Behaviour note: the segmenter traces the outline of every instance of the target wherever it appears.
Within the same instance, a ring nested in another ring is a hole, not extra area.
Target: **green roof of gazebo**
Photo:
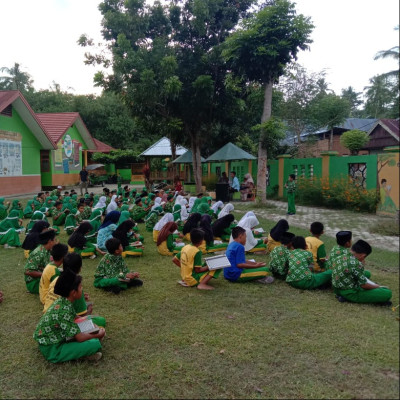
[[[192,153],[191,150],[188,150],[188,151],[177,158],[172,162],[174,163],[181,164],[192,163],[193,161]],[[201,162],[205,162],[206,161],[202,156],[201,158]]]
[[[207,158],[206,162],[219,161],[247,160],[256,160],[256,157],[247,152],[235,145],[229,142],[220,149]]]

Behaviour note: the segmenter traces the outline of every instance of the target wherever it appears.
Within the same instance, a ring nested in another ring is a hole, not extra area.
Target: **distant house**
[[[350,130],[360,130],[369,133],[373,126],[379,121],[375,119],[347,118],[343,123],[333,128],[333,145],[331,149],[329,149],[330,134],[330,128],[325,127],[315,132],[308,132],[301,135],[302,141],[301,145],[299,147],[299,155],[304,157],[315,157],[320,156],[321,153],[329,150],[336,151],[341,155],[350,155],[350,151],[340,144],[340,138],[343,133]],[[362,149],[359,154],[369,154],[369,149]],[[308,140],[313,138],[316,140]]]
[[[74,185],[79,182],[79,172],[83,166],[88,164],[88,152],[110,152],[111,147],[93,138],[78,113],[59,113],[37,114],[33,111],[22,94],[18,91],[0,91],[0,195],[21,194],[25,193],[38,192],[44,188],[58,186]]]
[[[370,139],[366,146],[362,149],[366,151],[370,154],[380,153],[384,147],[395,146],[399,145],[399,119],[381,119],[376,122],[368,132]]]

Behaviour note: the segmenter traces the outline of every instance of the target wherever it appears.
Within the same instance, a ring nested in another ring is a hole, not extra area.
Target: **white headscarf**
[[[255,213],[252,211],[247,212],[240,220],[239,219],[238,225],[241,226],[243,225],[240,225],[242,221],[243,222],[246,219],[250,217],[256,217]]]
[[[151,209],[152,212],[155,208],[160,207],[161,207],[161,205],[162,199],[160,197],[156,197],[154,201],[154,204]]]
[[[190,212],[192,208],[197,197],[192,196],[192,197],[189,198],[189,204],[188,211]]]
[[[181,196],[182,198],[180,202],[181,208],[181,220],[184,221],[188,218],[187,205],[188,204],[187,200]]]
[[[115,200],[117,197],[117,195],[113,195],[111,199],[110,204],[107,206],[106,213],[107,214],[112,211],[113,211],[117,210],[118,206]]]
[[[176,198],[174,205],[174,206],[178,204],[181,205],[181,201],[183,198],[183,196],[182,195],[178,195]]]
[[[105,208],[106,206],[106,196],[101,196],[99,199],[98,203],[94,206],[94,209],[101,208]]]
[[[246,183],[253,183],[254,185],[254,181],[250,173],[248,173],[244,175],[245,180],[246,178]]]
[[[218,219],[219,219],[227,215],[232,211],[234,210],[234,206],[230,203],[229,203],[225,205],[225,206],[218,215]]]
[[[167,213],[157,222],[153,229],[154,230],[159,231],[169,222],[174,222],[174,218],[172,213]]]
[[[223,203],[222,201],[218,201],[212,205],[211,208],[216,215],[218,209],[223,208]]]
[[[254,238],[253,234],[251,229],[258,225],[260,223],[259,222],[256,217],[250,216],[247,218],[242,222],[237,225],[240,226],[246,230],[246,238],[245,251],[248,251],[255,247],[258,243],[258,240]],[[232,234],[230,238],[230,244],[233,240]]]

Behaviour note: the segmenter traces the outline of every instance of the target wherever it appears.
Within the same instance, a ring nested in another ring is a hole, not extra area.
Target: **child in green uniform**
[[[368,280],[366,276],[370,277],[370,273],[365,273],[363,264],[366,258],[372,251],[371,245],[362,240],[358,240],[351,248],[351,252],[344,252],[338,256],[331,262],[332,272],[332,285],[339,301],[348,301],[358,303],[379,303],[387,305],[391,305],[390,300],[392,296],[391,290],[386,287],[380,286]]]
[[[279,279],[286,280],[289,265],[289,261],[290,253],[293,248],[292,241],[295,236],[293,233],[288,232],[284,232],[281,236],[281,245],[274,248],[270,254],[270,258],[269,269],[272,273],[274,277]]]
[[[296,176],[295,174],[291,174],[290,173],[288,182],[285,184],[285,188],[287,189],[288,209],[287,213],[288,215],[292,215],[296,214],[295,201],[296,184],[295,182]]]
[[[34,201],[32,200],[28,200],[27,204],[23,212],[23,218],[28,219],[29,219],[32,217],[34,210],[35,212],[34,205]]]
[[[142,201],[139,197],[135,200],[135,204],[130,211],[131,215],[131,217],[136,223],[142,222],[145,217],[147,213],[147,212],[142,206]]]
[[[196,228],[191,231],[190,234],[192,244],[187,245],[182,248],[181,252],[174,257],[173,261],[179,268],[180,266],[182,280],[178,282],[183,286],[188,287],[197,286],[198,289],[207,290],[213,290],[214,288],[207,283],[213,278],[217,278],[221,271],[220,269],[209,271],[208,266],[203,266],[202,259],[202,253],[199,247],[204,239],[204,234],[202,230]]]
[[[98,361],[101,357],[101,345],[99,339],[103,338],[105,334],[104,328],[99,328],[98,332],[94,333],[82,333],[75,321],[76,314],[73,306],[73,302],[82,297],[82,276],[73,274],[70,270],[62,273],[58,279],[54,289],[56,294],[62,296],[54,302],[40,320],[32,337],[39,343],[39,348],[44,357],[52,363],[63,362],[79,359],[84,357],[93,356],[91,359]],[[69,341],[72,337],[73,341]]]
[[[16,199],[12,201],[12,204],[10,209],[9,214],[14,210],[18,211],[18,216],[21,220],[24,216],[23,209],[19,200],[17,199]]]
[[[332,269],[332,264],[335,259],[342,256],[350,256],[350,250],[352,243],[352,231],[340,231],[336,233],[336,238],[337,244],[331,250],[328,260],[326,261],[325,268],[328,269]],[[366,277],[370,277],[370,273],[366,271]]]
[[[75,252],[81,255],[81,257],[88,257],[92,259],[96,258],[96,247],[92,244],[88,242],[86,236],[92,229],[92,225],[89,222],[85,221],[79,225],[77,229],[73,232],[68,240],[68,244],[70,248],[70,252]]]
[[[27,289],[30,293],[35,294],[39,294],[39,285],[41,276],[44,269],[50,261],[50,252],[53,247],[56,243],[55,234],[55,230],[49,230],[39,233],[39,246],[34,250],[30,253],[25,267],[25,281]]]
[[[316,274],[312,273],[313,265],[313,254],[306,250],[308,248],[304,237],[296,236],[292,241],[292,243],[294,250],[291,251],[289,258],[289,267],[286,282],[293,287],[300,289],[314,289],[328,286],[331,282],[332,272],[331,270],[326,271]]]
[[[19,210],[13,210],[5,219],[0,222],[0,245],[4,245],[4,248],[14,248],[22,246],[19,239],[19,233],[25,229],[22,226],[22,219],[19,218]]]
[[[54,245],[51,251],[52,260],[44,269],[41,276],[39,286],[39,295],[41,303],[44,304],[49,288],[50,283],[60,274],[60,268],[63,262],[64,257],[68,254],[68,246],[60,243]]]
[[[261,283],[271,283],[275,280],[270,276],[270,272],[265,263],[246,260],[245,256],[246,230],[243,228],[238,226],[232,229],[232,235],[233,241],[229,245],[226,251],[226,255],[231,265],[230,267],[224,269],[224,278],[232,282],[247,282],[256,280]]]
[[[59,234],[60,232],[60,226],[64,225],[66,218],[70,211],[67,207],[65,210],[62,210],[63,205],[61,201],[56,201],[54,207],[52,214],[53,220],[53,229],[55,229]]]
[[[95,272],[94,286],[97,288],[102,288],[117,294],[129,287],[135,287],[142,286],[143,282],[139,279],[139,273],[129,271],[123,258],[122,259],[123,248],[119,239],[113,238],[107,240],[106,245],[108,253],[101,260]]]
[[[0,221],[1,221],[7,217],[7,211],[10,206],[10,202],[6,202],[6,205],[4,205],[5,199],[4,197],[0,197]]]
[[[324,233],[324,227],[322,223],[318,222],[313,222],[310,227],[311,236],[306,237],[307,249],[313,254],[314,266],[313,272],[320,272],[325,270],[324,266],[326,259],[326,252],[324,243],[320,240],[320,236]]]
[[[178,229],[178,225],[174,222],[168,222],[160,231],[156,243],[158,252],[162,255],[168,256],[172,256],[177,253],[181,251],[182,246],[177,245],[177,242],[174,242],[173,232],[174,232]]]

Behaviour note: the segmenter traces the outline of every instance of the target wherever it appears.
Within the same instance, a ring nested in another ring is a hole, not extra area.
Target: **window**
[[[365,163],[350,163],[348,164],[349,168],[349,175],[355,185],[361,187],[366,187],[367,169],[367,164]]]
[[[314,176],[314,168],[313,164],[309,164],[308,167],[308,176],[311,180]]]
[[[293,165],[293,172],[297,178],[298,172],[298,166],[297,165]]]
[[[5,108],[2,110],[0,114],[4,116],[12,117],[12,104],[9,105]]]
[[[266,169],[266,185],[267,187],[270,186],[270,166],[268,165]]]

